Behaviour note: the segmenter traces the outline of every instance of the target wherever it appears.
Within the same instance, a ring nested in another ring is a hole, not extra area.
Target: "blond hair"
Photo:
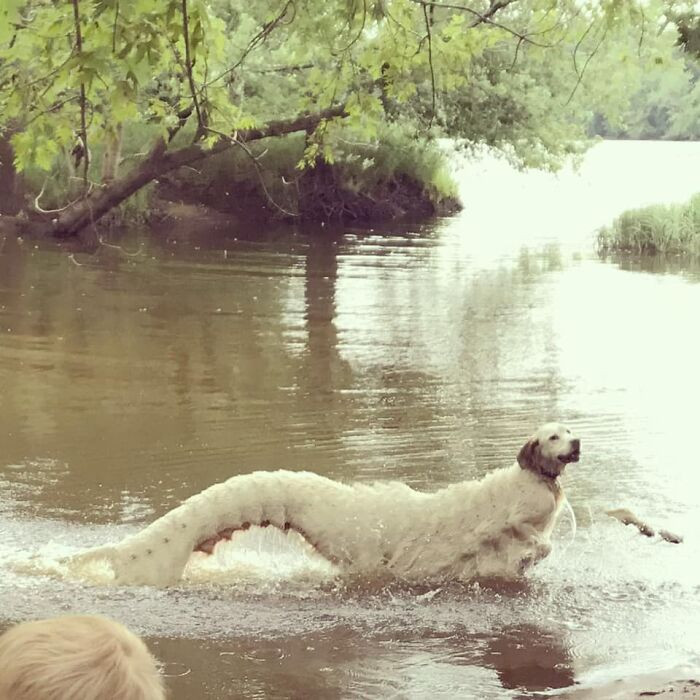
[[[10,629],[0,637],[0,700],[163,700],[165,696],[163,683],[155,660],[142,640],[122,625],[109,619],[96,616],[66,616],[53,619],[25,622]]]

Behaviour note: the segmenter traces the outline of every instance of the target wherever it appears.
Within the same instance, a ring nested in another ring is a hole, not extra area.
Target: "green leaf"
[[[20,20],[20,7],[23,3],[22,0],[2,0],[2,6],[0,6],[0,45],[10,41],[15,31],[14,25]]]

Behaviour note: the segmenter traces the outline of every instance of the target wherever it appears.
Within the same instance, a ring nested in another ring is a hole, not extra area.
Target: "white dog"
[[[79,563],[100,558],[111,563],[117,583],[165,586],[178,582],[193,551],[212,552],[217,542],[253,525],[296,530],[324,556],[347,572],[362,573],[385,571],[411,581],[435,578],[515,577],[551,552],[550,535],[564,499],[558,477],[567,463],[579,460],[580,443],[564,425],[552,423],[542,426],[520,451],[514,465],[492,472],[480,480],[458,483],[431,493],[419,492],[402,483],[343,484],[309,472],[274,471],[238,475],[195,495],[141,531],[112,546],[103,547],[78,555],[71,561]]]

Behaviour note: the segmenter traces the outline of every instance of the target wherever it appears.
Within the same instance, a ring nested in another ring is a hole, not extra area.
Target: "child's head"
[[[26,622],[11,628],[0,637],[0,700],[163,700],[165,696],[163,682],[154,659],[141,639],[117,622],[99,616],[68,616],[52,619]]]

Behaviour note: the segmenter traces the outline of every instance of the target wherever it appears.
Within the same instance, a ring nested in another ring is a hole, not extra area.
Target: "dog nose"
[[[580,440],[578,439],[573,439],[571,442],[572,448],[577,451],[580,450]]]

